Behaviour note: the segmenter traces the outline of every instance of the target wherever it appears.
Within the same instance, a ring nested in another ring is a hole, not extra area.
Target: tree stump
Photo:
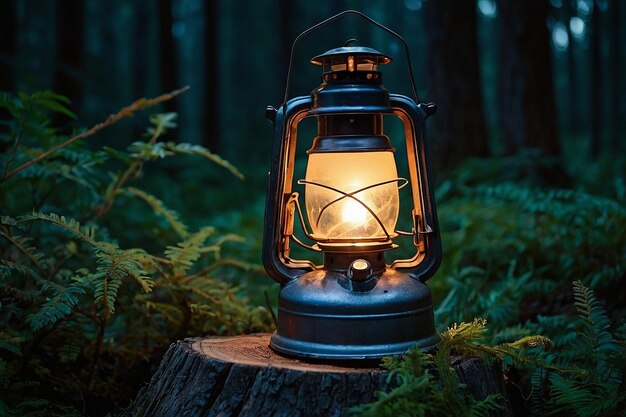
[[[149,384],[140,391],[131,409],[133,416],[199,416],[291,417],[320,416],[347,416],[349,407],[376,400],[376,392],[388,389],[387,371],[374,367],[354,367],[339,365],[304,362],[296,359],[280,356],[269,348],[270,334],[258,334],[230,337],[214,337],[186,339],[171,345]],[[468,385],[475,398],[483,398],[492,393],[499,393],[506,397],[500,366],[488,367],[476,359],[455,360],[453,364],[461,381]],[[501,415],[512,416],[507,398],[507,412]]]

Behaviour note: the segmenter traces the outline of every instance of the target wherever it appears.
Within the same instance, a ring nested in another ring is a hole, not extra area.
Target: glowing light
[[[342,209],[342,221],[347,222],[353,223],[355,225],[359,225],[364,224],[368,216],[368,212],[365,207],[354,199],[348,198]]]
[[[376,151],[374,152],[322,152],[309,154],[306,176],[306,180],[311,183],[305,186],[305,205],[312,233],[316,240],[341,239],[348,241],[357,242],[362,239],[375,239],[384,240],[388,238],[386,232],[393,233],[399,213],[399,201],[398,184],[395,180],[398,176],[392,151]],[[364,204],[344,194],[351,193]]]

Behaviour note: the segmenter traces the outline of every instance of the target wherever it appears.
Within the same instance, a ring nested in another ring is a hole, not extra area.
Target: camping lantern
[[[437,343],[430,290],[424,283],[435,271],[440,263],[441,249],[432,187],[429,180],[428,151],[424,120],[436,110],[434,104],[419,104],[418,99],[390,93],[383,85],[380,67],[391,62],[391,58],[372,48],[357,45],[351,40],[312,59],[311,63],[322,67],[322,83],[309,95],[286,100],[278,110],[268,106],[267,116],[274,124],[273,154],[267,193],[263,249],[263,263],[270,276],[281,284],[278,307],[277,330],[271,338],[271,348],[280,353],[297,357],[328,359],[368,359],[403,353],[414,343],[427,350]],[[310,141],[305,177],[293,181],[298,125],[305,118],[316,118],[318,135]],[[408,179],[398,177],[393,145],[383,128],[383,116],[394,116],[402,120],[407,159]],[[400,207],[399,189],[410,188],[412,205],[412,229],[409,233],[396,230]],[[399,235],[408,235],[413,257],[386,262],[387,252],[397,248]],[[323,254],[323,265],[316,265],[310,259],[294,259],[289,248],[295,244]],[[296,40],[313,30],[348,13],[356,14],[399,38],[408,50],[401,37],[359,12],[347,11],[334,16],[302,33]],[[294,231],[296,221],[301,223],[302,232],[314,244],[306,244]],[[411,85],[415,93],[410,60],[407,54]],[[297,183],[304,191],[304,203],[295,188]]]

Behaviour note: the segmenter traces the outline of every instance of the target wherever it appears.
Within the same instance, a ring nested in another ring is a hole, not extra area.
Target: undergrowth
[[[623,359],[626,352],[626,325],[623,321],[613,332],[606,314],[592,291],[577,280],[573,285],[577,317],[567,319],[573,326],[559,334],[560,340],[555,348],[552,341],[546,337],[528,334],[515,341],[490,345],[486,321],[479,319],[454,325],[443,332],[436,353],[430,354],[414,348],[401,358],[387,358],[383,365],[390,371],[389,382],[395,387],[388,392],[380,392],[376,402],[353,408],[351,413],[363,417],[463,416],[479,417],[506,411],[513,412],[507,398],[500,394],[491,394],[479,399],[475,398],[464,384],[460,382],[451,364],[454,354],[465,358],[474,357],[486,362],[500,361],[508,372],[515,367],[531,376],[529,385],[523,388],[508,379],[509,388],[517,390],[525,388],[524,398],[526,409],[515,409],[515,415],[546,416],[626,416],[626,394],[624,390],[624,375],[626,364]],[[522,334],[547,329],[538,324],[528,324]]]
[[[0,416],[102,415],[125,408],[156,367],[169,343],[188,336],[237,334],[271,329],[271,315],[262,305],[269,280],[258,265],[263,198],[252,194],[257,184],[239,181],[244,176],[237,168],[202,146],[176,142],[171,133],[176,126],[176,114],[152,114],[144,136],[124,149],[88,146],[91,135],[124,118],[176,96],[181,91],[135,102],[91,129],[70,131],[54,126],[53,119],[74,118],[65,97],[48,92],[0,96]],[[392,389],[373,403],[352,410],[365,416],[478,416],[494,414],[514,405],[516,416],[625,416],[624,380],[626,237],[626,196],[623,177],[612,178],[611,184],[594,186],[589,175],[578,189],[554,189],[536,186],[525,174],[538,159],[533,153],[490,161],[471,160],[438,187],[437,198],[444,253],[443,263],[436,277],[429,281],[435,299],[437,326],[445,330],[436,354],[412,349],[402,358],[387,359]],[[459,382],[449,362],[459,355],[502,364],[510,405],[503,396],[474,397],[470,389]],[[230,178],[217,178],[225,173],[239,184],[245,203],[231,190],[223,191]],[[589,190],[610,190],[603,197]]]
[[[244,241],[242,236],[223,232],[205,224],[193,229],[155,194],[136,185],[145,175],[153,175],[148,166],[155,161],[180,155],[184,158],[204,158],[237,178],[244,176],[235,166],[200,146],[163,140],[176,125],[176,114],[153,114],[144,136],[124,150],[108,148],[93,151],[84,140],[105,126],[173,97],[175,93],[150,100],[139,100],[92,129],[64,134],[51,123],[55,113],[73,117],[65,97],[45,91],[32,94],[0,94],[0,108],[9,116],[0,122],[2,180],[0,184],[0,275],[0,416],[103,415],[127,405],[170,343],[182,337],[209,334],[237,334],[271,329],[271,320],[266,308],[249,306],[240,289],[219,277],[226,269],[253,270],[260,267],[225,257],[228,246]],[[132,217],[125,208],[133,205],[137,210]],[[118,237],[110,231],[124,229]],[[145,242],[142,246],[127,246]]]

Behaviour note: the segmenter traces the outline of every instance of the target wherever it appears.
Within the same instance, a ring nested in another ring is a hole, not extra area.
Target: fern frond
[[[496,332],[493,337],[493,343],[500,343],[507,342],[521,338],[527,336],[529,336],[531,332],[530,328],[521,324],[516,324],[518,325],[506,327]]]
[[[154,196],[142,190],[132,187],[127,187],[127,188],[120,190],[128,194],[139,198],[148,204],[152,208],[155,213],[164,217],[172,228],[178,235],[180,238],[185,239],[189,234],[186,225],[180,221],[180,215],[175,211],[167,208],[161,200]]]
[[[151,137],[158,134],[160,136],[166,134],[169,129],[175,129],[177,126],[177,113],[170,112],[172,113],[161,113],[155,114],[150,116],[150,121],[151,125],[146,132],[146,136]]]
[[[590,350],[597,349],[599,353],[619,352],[620,350],[612,335],[609,330],[610,326],[610,322],[605,311],[595,297],[592,290],[586,287],[579,281],[573,281],[575,304],[578,314],[585,324],[583,332],[584,337],[588,344]]]
[[[441,334],[440,348],[453,349],[462,354],[465,352],[472,351],[474,346],[484,341],[486,333],[486,320],[480,318],[476,318],[470,323],[463,322],[454,324]]]
[[[12,336],[4,332],[0,332],[0,350],[7,351],[17,356],[21,357],[22,355],[20,344],[20,338]]]
[[[162,159],[174,155],[174,152],[170,151],[166,146],[164,142],[149,143],[145,142],[134,142],[129,146],[128,151],[131,157],[145,161],[154,161],[158,159]]]
[[[45,327],[53,325],[61,319],[69,315],[78,302],[79,296],[85,293],[84,289],[72,284],[66,287],[56,284],[48,283],[44,283],[41,290],[43,292],[52,292],[54,296],[47,298],[47,300],[36,313],[29,315],[26,321],[30,324],[33,331],[37,331]]]
[[[80,339],[76,337],[68,337],[66,341],[60,348],[58,352],[60,363],[71,363],[76,361],[82,352],[83,348],[82,344]]]
[[[514,342],[503,344],[508,348],[525,350],[537,347],[540,347],[544,349],[552,349],[553,345],[552,341],[548,338],[543,336],[537,335],[533,335],[531,336],[526,336]]]
[[[180,326],[183,320],[183,313],[180,308],[176,306],[171,304],[154,302],[147,300],[145,306],[150,310],[155,311],[159,314],[169,322],[176,326]]]
[[[49,265],[49,260],[32,245],[32,238],[13,235],[7,230],[4,228],[0,227],[0,236],[2,236],[27,257],[31,262],[34,265],[41,270],[45,269]]]
[[[535,416],[541,416],[545,414],[544,410],[546,399],[546,393],[547,395],[546,386],[547,377],[550,372],[540,367],[534,370],[531,377],[531,393],[529,397],[531,414]]]
[[[245,179],[244,174],[237,168],[229,162],[218,155],[201,146],[187,143],[181,143],[167,142],[164,147],[172,153],[194,155],[201,156],[211,161],[217,165],[229,171],[233,175],[241,180]]]
[[[17,95],[24,101],[29,101],[42,107],[50,111],[63,114],[73,119],[76,119],[76,115],[65,106],[70,103],[70,99],[66,97],[48,90],[44,91],[38,91],[30,94],[20,93]]]
[[[13,271],[18,273],[25,277],[29,277],[37,281],[42,279],[38,272],[28,266],[5,260],[0,260],[0,275],[4,278],[10,277]]]
[[[626,277],[626,258],[615,265],[603,265],[600,270],[591,272],[583,279],[585,282],[589,282],[591,287],[595,288],[601,284],[605,286],[615,283]]]
[[[93,276],[94,292],[94,300],[99,309],[99,314],[108,320],[115,311],[115,303],[118,291],[122,283],[122,280],[120,276],[115,274],[116,271],[115,264],[110,264],[109,266],[101,265]]]
[[[152,279],[148,276],[140,261],[146,252],[138,249],[132,249],[130,250],[120,250],[112,254],[101,252],[96,253],[98,267],[95,273],[91,277],[91,281],[94,286],[94,298],[100,314],[107,319],[115,312],[115,304],[119,289],[124,279],[133,279],[140,285],[145,292],[150,292],[153,285]]]
[[[95,227],[81,225],[78,221],[72,218],[68,218],[52,213],[47,214],[38,212],[34,212],[33,214],[19,217],[17,222],[25,222],[39,220],[51,223],[69,232],[84,241],[99,249],[109,251],[113,249],[113,245],[105,242],[98,242],[95,238],[96,231]]]
[[[492,412],[500,411],[505,409],[503,404],[504,400],[503,396],[499,394],[490,394],[483,400],[473,402],[470,407],[469,412],[469,417],[488,417],[492,415]]]
[[[8,226],[19,227],[18,221],[15,219],[9,216],[0,216],[0,224],[3,225]]]
[[[569,379],[555,373],[550,375],[551,389],[551,398],[555,401],[556,409],[562,412],[569,412],[581,417],[603,416],[615,406],[615,398],[610,398],[606,402],[601,388],[589,383],[583,383]]]
[[[195,262],[199,259],[202,254],[202,252],[205,248],[204,244],[207,238],[214,233],[215,229],[209,226],[202,228],[198,231],[190,235],[183,241],[177,244],[177,246],[168,246],[165,252],[167,258],[172,261],[175,270],[184,272],[191,268]]]
[[[245,238],[241,236],[234,234],[227,234],[220,237],[219,239],[208,246],[205,246],[201,251],[202,254],[210,253],[214,254],[216,259],[221,259],[221,253],[222,245],[227,242],[236,242],[240,243],[245,242]]]

